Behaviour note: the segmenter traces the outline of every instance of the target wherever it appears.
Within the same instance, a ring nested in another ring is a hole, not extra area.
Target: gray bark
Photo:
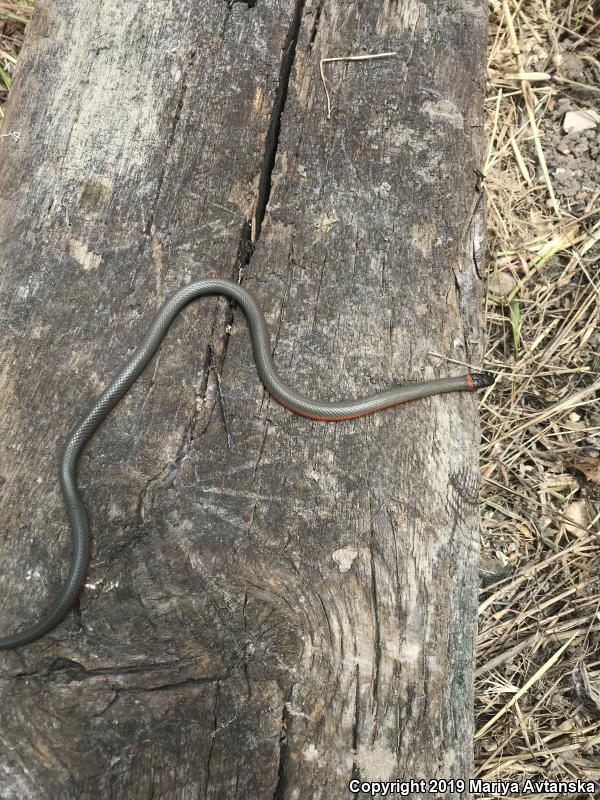
[[[0,259],[1,263],[0,480],[1,635],[33,620],[60,587],[69,559],[69,538],[57,481],[57,456],[69,428],[129,355],[164,296],[191,279],[211,275],[240,279],[266,312],[280,369],[302,392],[325,397],[359,395],[400,382],[466,371],[429,353],[475,362],[481,358],[481,204],[477,172],[481,140],[485,7],[467,0],[379,0],[369,3],[314,0],[92,2],[88,0],[38,0],[8,107],[4,131],[20,131],[20,139],[0,138]],[[94,533],[94,552],[87,585],[74,612],[50,635],[27,648],[0,654],[0,795],[7,800],[73,798],[345,798],[350,778],[468,777],[472,761],[472,680],[476,606],[479,436],[476,401],[472,395],[440,396],[356,421],[328,425],[293,416],[266,396],[257,378],[243,316],[221,299],[204,299],[181,314],[149,368],[92,441],[81,462],[81,479]],[[390,52],[395,58],[324,64],[333,102],[329,120],[319,68],[321,57]]]

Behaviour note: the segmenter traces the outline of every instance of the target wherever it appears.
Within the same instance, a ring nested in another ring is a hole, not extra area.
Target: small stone
[[[577,133],[596,128],[600,119],[600,115],[594,109],[581,109],[577,111],[570,111],[566,113],[563,122],[563,130],[567,133]]]
[[[568,505],[564,512],[563,519],[568,520],[565,524],[565,528],[570,532],[580,537],[585,534],[588,525],[590,521],[587,508],[587,504],[585,500],[578,500]]]
[[[503,271],[498,271],[491,276],[488,281],[488,290],[494,294],[503,297],[509,295],[516,285],[516,280],[509,272]]]
[[[590,145],[589,141],[585,138],[582,137],[578,142],[573,149],[573,154],[576,156],[581,156],[586,153],[589,149]]]

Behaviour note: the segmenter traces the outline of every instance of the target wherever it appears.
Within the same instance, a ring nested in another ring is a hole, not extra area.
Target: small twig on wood
[[[10,137],[11,138],[17,143],[21,135],[21,131],[13,131],[8,133],[2,134],[0,134],[0,138]]]
[[[397,52],[386,52],[382,53],[369,55],[353,55],[324,58],[320,60],[320,72],[327,100],[327,119],[331,119],[331,99],[329,90],[331,86],[325,76],[323,66],[327,63],[346,61],[359,61],[374,60],[399,56]]]

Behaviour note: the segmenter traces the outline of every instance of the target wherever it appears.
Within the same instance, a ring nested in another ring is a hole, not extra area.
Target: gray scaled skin
[[[251,294],[238,284],[228,280],[211,278],[194,281],[175,292],[163,305],[149,327],[142,341],[129,360],[71,431],[63,448],[60,466],[60,485],[72,535],[72,548],[70,568],[64,587],[47,612],[28,628],[0,639],[0,649],[12,649],[35,641],[56,627],[63,619],[74,603],[85,581],[91,554],[89,525],[85,508],[77,483],[77,468],[82,451],[94,433],[147,366],[173,321],[184,307],[195,299],[208,295],[223,295],[238,304],[245,314],[250,331],[258,374],[266,389],[274,399],[290,411],[313,420],[330,421],[349,420],[414,400],[443,393],[475,390],[491,385],[494,379],[487,373],[476,373],[397,386],[359,399],[331,401],[315,400],[294,390],[280,378],[272,358],[270,336],[264,316]]]

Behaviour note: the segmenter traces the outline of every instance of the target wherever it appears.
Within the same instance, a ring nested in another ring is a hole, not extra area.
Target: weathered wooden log
[[[465,0],[379,0],[367,4],[325,0],[282,0],[120,3],[115,0],[38,0],[8,107],[4,131],[21,134],[0,139],[1,382],[0,387],[0,540],[2,609],[0,636],[33,621],[61,586],[69,560],[69,536],[57,481],[58,454],[68,430],[134,347],[162,299],[186,281],[211,274],[243,281],[267,314],[281,371],[303,392],[323,397],[359,395],[403,381],[465,372],[456,362],[481,359],[481,198],[477,173],[481,140],[485,6]],[[0,796],[7,800],[111,798],[344,798],[350,780],[468,776],[471,770],[472,672],[476,611],[479,436],[474,396],[444,395],[355,421],[329,425],[294,417],[266,396],[255,374],[247,330],[240,312],[220,299],[204,299],[181,314],[149,368],[92,441],[81,461],[81,480],[95,537],[88,582],[73,613],[52,634],[28,647],[0,654]],[[384,54],[386,58],[321,62],[321,58]]]

